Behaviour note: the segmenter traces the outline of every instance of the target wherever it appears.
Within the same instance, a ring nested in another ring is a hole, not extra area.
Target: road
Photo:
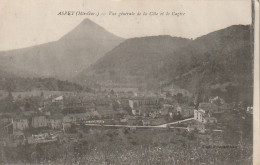
[[[193,118],[189,118],[187,119],[186,119],[174,122],[168,123],[162,125],[154,126],[141,126],[125,125],[117,125],[101,124],[83,124],[86,126],[90,126],[105,127],[111,127],[126,128],[166,128],[168,124],[169,125],[177,124],[188,121],[193,120]],[[169,127],[172,128],[178,128],[176,127]]]
[[[190,118],[178,121],[170,123],[168,123],[161,125],[155,126],[158,127],[167,127],[169,125],[177,124],[188,121],[195,119],[193,118],[194,117]]]
[[[158,126],[140,126],[126,125],[116,125],[102,124],[83,124],[86,126],[95,126],[99,127],[97,126],[102,127],[116,127],[121,128],[119,127],[124,128],[155,128]]]

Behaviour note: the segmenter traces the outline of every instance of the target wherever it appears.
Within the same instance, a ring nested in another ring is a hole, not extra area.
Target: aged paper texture
[[[259,157],[259,117],[259,2],[255,0],[137,0],[54,0],[0,0],[0,164],[123,164],[147,164],[151,165],[164,164],[214,164],[229,165],[260,164]]]

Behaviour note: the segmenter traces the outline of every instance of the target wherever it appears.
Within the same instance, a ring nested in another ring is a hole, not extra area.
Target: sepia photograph
[[[92,165],[253,165],[254,137],[255,132],[254,123],[256,110],[254,95],[259,88],[254,88],[255,83],[254,73],[260,73],[254,69],[256,64],[255,41],[255,16],[257,1],[251,0],[138,0],[78,0],[37,0],[0,0],[0,164],[8,164],[83,165],[87,164]]]

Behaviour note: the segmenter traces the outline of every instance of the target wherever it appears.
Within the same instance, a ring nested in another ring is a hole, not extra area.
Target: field
[[[193,133],[189,133],[183,130],[157,129],[139,129],[135,130],[125,129],[86,128],[76,128],[76,134],[67,134],[62,137],[59,142],[46,145],[22,146],[17,148],[16,150],[11,148],[4,148],[2,153],[5,155],[5,162],[22,164],[23,163],[65,164],[128,164],[136,165],[141,164],[153,165],[168,164],[213,164],[228,165],[232,164],[236,165],[241,164],[252,164],[252,144],[242,144],[232,145],[224,144],[221,146],[214,146],[214,140],[209,140],[205,141],[205,139],[211,139],[211,135],[203,135],[208,137],[201,138],[201,135]],[[8,160],[13,160],[12,155],[20,158],[19,162],[11,162]]]

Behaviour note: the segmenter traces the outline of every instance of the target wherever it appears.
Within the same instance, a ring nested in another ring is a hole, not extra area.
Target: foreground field
[[[144,164],[151,165],[178,164],[176,165],[191,164],[215,164],[228,165],[232,164],[236,165],[243,164],[252,164],[252,145],[242,143],[229,145],[219,141],[216,137],[212,139],[213,135],[203,135],[191,133],[182,130],[148,129],[139,129],[135,130],[125,129],[108,129],[100,128],[98,129],[82,128],[77,130],[77,134],[66,134],[59,142],[49,144],[29,146],[22,146],[15,149],[11,148],[4,148],[2,151],[2,156],[5,155],[1,163],[15,163],[22,164],[26,163],[59,164],[99,164],[109,164],[107,165],[118,164],[142,165]],[[19,161],[11,162],[11,160],[18,160],[19,157]]]

